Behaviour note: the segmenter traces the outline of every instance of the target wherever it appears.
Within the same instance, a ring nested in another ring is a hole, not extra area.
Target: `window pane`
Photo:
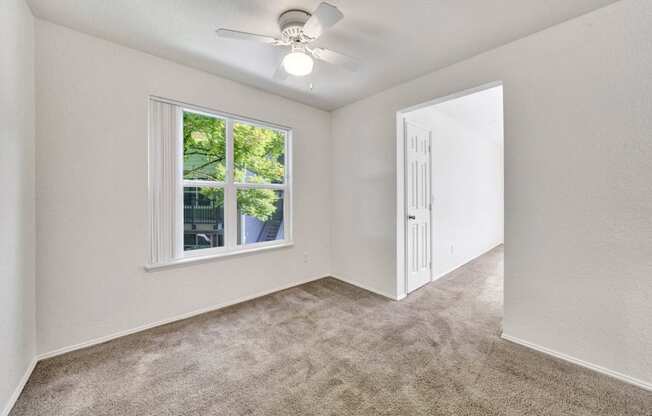
[[[184,179],[190,179],[224,181],[226,169],[226,139],[225,121],[217,118],[190,112],[184,112],[183,119],[184,161]]]
[[[258,127],[244,123],[236,122],[233,130],[235,179],[236,182],[258,183],[283,183],[285,172],[285,133],[273,129]]]
[[[184,250],[193,250],[224,246],[224,191],[220,188],[212,188],[184,187]]]
[[[238,245],[250,244],[260,242],[264,242],[284,239],[284,226],[283,191],[267,189],[238,189],[237,194],[238,216],[238,234],[237,239]]]

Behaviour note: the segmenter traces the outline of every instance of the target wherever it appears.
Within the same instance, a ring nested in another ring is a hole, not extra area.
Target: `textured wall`
[[[9,404],[34,356],[36,347],[35,304],[35,228],[34,183],[35,178],[34,147],[34,20],[24,0],[7,0],[0,2],[0,188],[2,192],[0,199],[0,416]]]
[[[504,82],[505,128],[505,333],[651,383],[652,379],[652,191],[652,97],[652,2],[645,0],[625,0],[342,108],[333,113],[333,272],[359,284],[390,294],[401,293],[403,282],[397,281],[395,247],[396,165],[395,112],[418,103],[497,80]]]
[[[330,189],[329,185],[330,117],[328,113],[73,31],[39,20],[36,26],[37,50],[37,124],[38,260],[38,323],[40,352],[46,352],[208,307],[227,304],[241,299],[327,275],[330,271]],[[148,273],[144,271],[146,243],[147,98],[151,94],[294,127],[294,247],[226,258]]]

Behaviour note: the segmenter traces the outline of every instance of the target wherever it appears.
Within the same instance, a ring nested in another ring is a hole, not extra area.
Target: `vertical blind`
[[[175,105],[150,99],[149,106],[148,169],[149,234],[150,235],[148,265],[155,265],[164,264],[182,255],[177,243],[180,230],[176,220],[179,208],[177,183],[180,183],[181,175],[176,162],[178,141],[181,125],[181,109]]]

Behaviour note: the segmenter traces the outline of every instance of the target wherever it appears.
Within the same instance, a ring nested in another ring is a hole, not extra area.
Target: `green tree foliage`
[[[184,143],[184,179],[195,179],[221,181],[225,181],[226,165],[225,121],[193,113],[185,112],[183,117],[184,121],[183,131]]]
[[[235,122],[233,129],[234,161],[234,177],[236,182],[247,183],[282,183],[284,178],[284,135],[278,131]],[[226,173],[226,126],[223,120],[199,114],[186,112],[183,117],[184,159],[184,179],[224,181]],[[240,189],[237,196],[239,209],[242,214],[254,217],[265,222],[276,212],[277,202],[281,196],[280,192],[268,189]],[[222,206],[223,202],[223,192],[204,187],[201,192]]]
[[[262,221],[268,221],[277,210],[277,202],[280,198],[280,194],[279,191],[268,189],[247,189],[245,190],[239,190],[237,195],[239,211],[242,214],[254,217]]]

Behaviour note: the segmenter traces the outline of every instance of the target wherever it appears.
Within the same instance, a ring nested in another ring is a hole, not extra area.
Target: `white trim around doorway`
[[[434,105],[493,88],[504,85],[502,81],[494,81],[440,97],[396,111],[396,118],[395,123],[397,140],[396,141],[396,287],[397,299],[401,299],[407,296],[406,277],[407,279],[406,262],[406,240],[405,236],[407,219],[405,205],[405,182],[406,178],[405,171],[405,148],[406,144],[404,128],[404,120],[407,113],[426,107]]]

